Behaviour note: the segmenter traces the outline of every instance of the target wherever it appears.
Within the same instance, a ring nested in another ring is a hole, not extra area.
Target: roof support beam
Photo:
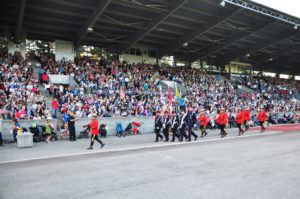
[[[300,46],[298,45],[291,45],[293,46],[288,45],[287,46],[280,48],[279,52],[275,52],[278,54],[274,55],[273,53],[267,55],[256,57],[255,56],[256,64],[259,65],[264,64],[270,62],[270,59],[272,59],[272,61],[275,61],[275,58],[278,58],[284,56],[288,56],[291,52],[295,51],[299,51],[300,50]]]
[[[169,53],[170,53],[179,48],[185,43],[189,42],[202,35],[216,27],[218,25],[224,22],[234,16],[240,13],[243,9],[241,8],[232,13],[231,11],[224,14],[216,21],[210,23],[205,26],[200,28],[193,31],[189,34],[183,36],[179,38],[173,39],[175,40],[170,41],[166,47],[165,46],[163,51],[162,49],[160,53],[159,51],[159,57],[161,57]]]
[[[171,7],[169,12],[165,12],[158,15],[151,20],[146,26],[147,28],[144,30],[140,30],[142,29],[137,30],[133,33],[129,35],[127,39],[126,39],[130,44],[118,46],[118,52],[122,53],[123,52],[129,48],[131,46],[135,44],[142,39],[149,33],[159,25],[171,15],[174,13],[184,5],[188,0],[175,0],[177,1],[173,3],[175,4]]]
[[[246,38],[256,33],[261,31],[270,26],[274,24],[277,20],[273,20],[275,21],[270,21],[259,25],[249,32],[241,32],[228,39],[225,41],[223,42],[226,44],[220,44],[212,46],[211,48],[206,51],[205,49],[204,52],[207,52],[206,55],[207,56],[211,55],[220,51],[227,48],[228,47],[234,44],[235,44],[241,40]],[[203,56],[202,58],[204,58]]]
[[[230,53],[230,55],[224,55],[221,59],[224,63],[228,63],[231,61],[235,60],[244,56],[247,54],[251,54],[252,53],[260,50],[271,46],[283,41],[298,34],[299,34],[300,31],[299,30],[295,30],[290,33],[275,37],[275,38],[270,41],[263,42],[259,44],[255,44],[257,43],[251,45],[247,48],[236,53]]]
[[[78,47],[83,40],[87,34],[88,28],[93,26],[105,10],[112,0],[101,0],[98,5],[95,9],[88,17],[82,25],[76,35],[75,44],[75,49],[78,48]]]
[[[21,0],[21,4],[20,6],[18,20],[16,30],[15,41],[16,43],[20,43],[20,38],[23,24],[24,18],[24,14],[25,10],[26,0]]]
[[[282,65],[280,66],[288,65],[292,63],[300,60],[300,58],[298,55],[297,57],[295,56],[293,57],[285,56],[284,55],[279,58],[268,62],[261,63],[260,65],[263,67],[270,67],[277,66]],[[295,47],[294,46],[293,50],[297,50],[298,49],[299,51],[299,46]],[[287,54],[286,52],[285,54]]]
[[[277,19],[296,26],[300,26],[300,22],[293,18],[280,13],[272,10],[261,7],[251,3],[246,2],[243,0],[223,0],[224,2],[240,7],[256,12],[263,15]]]

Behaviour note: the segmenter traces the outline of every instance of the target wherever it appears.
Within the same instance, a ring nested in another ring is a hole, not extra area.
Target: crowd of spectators
[[[38,81],[35,76],[32,68],[31,63],[28,59],[24,59],[22,56],[10,56],[0,58],[0,69],[1,73],[0,80],[0,119],[38,119],[50,117],[50,113],[48,108],[45,103],[45,96],[40,90],[39,86]]]
[[[254,79],[245,84],[244,81],[236,82],[223,79],[212,76],[203,71],[181,67],[158,66],[144,63],[137,64],[121,63],[117,61],[99,61],[91,59],[78,59],[73,62],[69,62],[65,60],[58,62],[43,56],[40,60],[43,70],[48,74],[69,74],[75,79],[79,86],[74,88],[59,88],[59,94],[55,96],[59,99],[61,112],[64,113],[69,110],[75,113],[79,117],[90,117],[95,114],[105,117],[116,116],[142,116],[155,115],[156,111],[161,111],[166,109],[162,99],[162,95],[165,100],[165,104],[169,105],[168,98],[168,90],[159,86],[159,81],[164,80],[175,81],[187,88],[187,95],[183,96],[185,104],[191,104],[195,106],[196,110],[203,109],[209,114],[218,112],[219,108],[224,107],[230,113],[235,113],[237,109],[243,106],[248,106],[250,110],[257,111],[259,107],[263,107],[268,112],[294,112],[300,110],[300,103],[293,98],[296,87],[292,81],[287,85],[285,81],[279,82],[279,86],[270,80],[266,82]],[[240,84],[249,87],[254,92],[248,93],[244,93],[236,86]],[[173,109],[177,109],[178,103],[177,98],[173,96]],[[277,99],[274,94],[280,94]]]
[[[132,116],[150,116],[155,115],[157,111],[163,111],[169,108],[168,89],[159,85],[161,80],[174,81],[187,88],[187,93],[183,98],[185,105],[193,105],[197,110],[204,109],[208,115],[216,115],[221,107],[225,108],[229,114],[235,114],[237,109],[243,106],[248,106],[250,110],[257,111],[260,106],[270,113],[285,112],[295,112],[300,110],[300,103],[293,97],[296,91],[295,82],[290,80],[282,80],[269,78],[259,79],[243,79],[232,81],[210,75],[204,71],[182,67],[159,66],[145,63],[136,64],[114,61],[86,59],[78,59],[73,62],[63,60],[59,62],[45,56],[39,57],[40,68],[38,77],[34,76],[30,60],[14,56],[9,56],[0,60],[1,77],[0,88],[0,118],[5,119],[47,119],[56,118],[59,111],[65,116],[69,112],[73,112],[80,118],[96,115],[106,117],[119,116],[123,117]],[[49,74],[62,74],[71,75],[79,85],[73,88],[60,85],[49,85]],[[46,105],[45,100],[46,96],[40,90],[39,85],[44,85],[47,96],[53,95],[55,99],[52,103],[52,112]],[[242,85],[252,89],[252,93],[243,93],[236,85]],[[173,95],[172,104],[173,111],[179,107],[177,97]],[[272,115],[271,122],[283,122],[276,119],[276,115]]]

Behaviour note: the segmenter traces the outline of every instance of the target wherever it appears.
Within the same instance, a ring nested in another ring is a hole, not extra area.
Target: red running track
[[[270,126],[266,126],[266,131],[277,131],[284,132],[299,131],[300,133],[300,124],[289,124],[285,125],[280,125]],[[259,130],[262,128],[258,127],[254,127],[254,128],[249,129],[251,130]]]

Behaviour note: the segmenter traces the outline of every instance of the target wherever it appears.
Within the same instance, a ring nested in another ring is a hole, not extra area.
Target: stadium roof
[[[145,44],[158,46],[158,58],[167,55],[173,55],[179,59],[187,61],[193,61],[197,59],[207,60],[208,64],[223,65],[233,60],[251,63],[256,70],[270,71],[293,74],[300,74],[300,47],[300,27],[280,20],[286,18],[297,24],[300,24],[300,19],[249,1],[242,1],[266,10],[271,13],[276,13],[278,19],[228,3],[228,1],[239,2],[241,0],[226,0],[225,4],[219,3],[223,0],[83,0],[1,0],[0,14],[1,34],[18,41],[22,36],[21,32],[27,32],[27,39],[34,39],[52,41],[57,39],[74,41],[76,47],[81,44],[103,47],[108,47],[109,51],[117,53],[124,52],[134,44]],[[92,27],[93,31],[87,32],[88,27]]]

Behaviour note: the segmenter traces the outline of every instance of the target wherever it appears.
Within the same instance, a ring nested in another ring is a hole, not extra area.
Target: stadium
[[[251,0],[30,0],[2,0],[0,10],[0,155],[0,198],[210,198],[300,198],[298,186],[300,174],[298,168],[300,147],[300,19],[293,15]]]

